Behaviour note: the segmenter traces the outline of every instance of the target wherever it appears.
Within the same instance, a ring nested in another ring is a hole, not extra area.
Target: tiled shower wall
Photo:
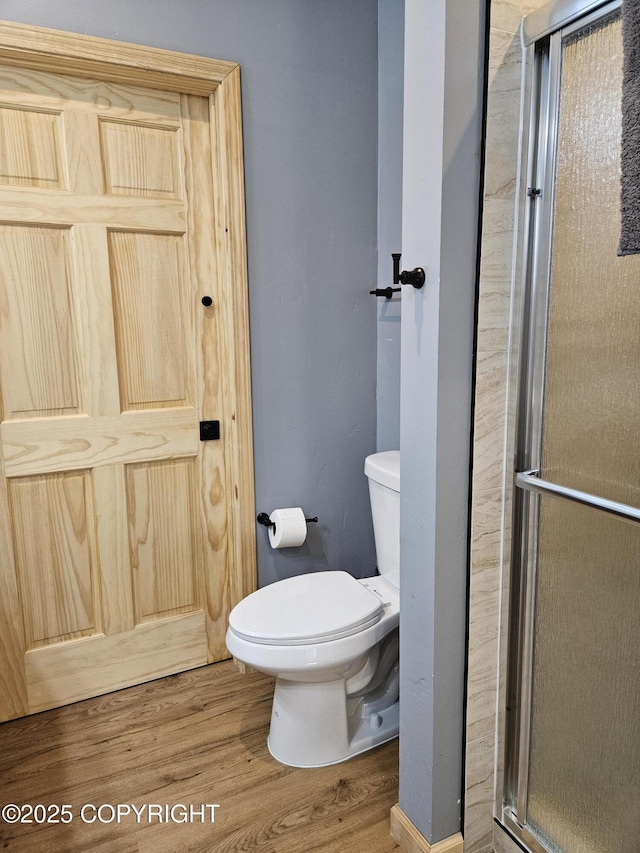
[[[505,452],[508,410],[509,335],[519,141],[521,70],[521,48],[518,33],[521,18],[544,4],[545,0],[491,0],[485,179],[480,281],[473,478],[469,639],[464,836],[464,853],[485,853],[492,850],[496,747],[496,722],[501,585],[509,557],[503,533],[503,514],[508,523],[510,474]]]

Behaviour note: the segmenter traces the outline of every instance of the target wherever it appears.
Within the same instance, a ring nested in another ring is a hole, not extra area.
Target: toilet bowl
[[[225,641],[234,658],[260,671],[276,676],[268,748],[275,759],[294,767],[317,767],[338,763],[397,736],[399,707],[398,646],[399,605],[399,451],[391,451],[370,455],[365,461],[365,473],[368,477],[379,575],[357,580],[345,571],[320,571],[290,578],[263,587],[242,600],[231,612]]]

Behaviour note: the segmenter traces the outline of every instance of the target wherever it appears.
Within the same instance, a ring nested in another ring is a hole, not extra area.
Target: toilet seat
[[[347,573],[340,571],[326,571],[307,574],[276,582],[258,590],[241,601],[232,611],[229,622],[230,629],[239,637],[254,643],[279,646],[312,644],[326,642],[355,634],[377,623],[382,616],[383,608],[380,598]]]

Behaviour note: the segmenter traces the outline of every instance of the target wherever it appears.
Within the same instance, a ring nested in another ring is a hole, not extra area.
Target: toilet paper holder
[[[275,523],[271,521],[269,514],[265,512],[260,512],[257,517],[257,522],[269,528],[275,528]],[[311,518],[305,518],[306,523],[314,523],[318,522],[318,516]]]

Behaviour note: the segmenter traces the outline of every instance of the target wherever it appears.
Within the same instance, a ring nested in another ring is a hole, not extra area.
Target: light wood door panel
[[[89,516],[92,506],[90,474],[86,470],[69,473],[20,478],[9,481],[9,494],[15,555],[27,650],[95,633],[101,630],[97,580],[97,553],[90,533]]]
[[[197,480],[196,459],[187,458],[139,465],[128,465],[126,489],[129,510],[130,550],[134,581],[134,611],[136,624],[190,610],[196,610],[201,599],[197,583],[202,576],[202,551],[195,499]]]
[[[3,142],[0,152],[0,178],[4,184],[19,186],[30,186],[63,189],[65,185],[61,138],[62,134],[60,113],[56,111],[27,110],[4,105],[0,110],[0,132]]]
[[[153,408],[194,405],[194,378],[193,359],[185,360],[190,351],[184,338],[183,303],[188,302],[188,290],[183,261],[185,255],[182,235],[109,231],[108,240],[113,297],[113,308],[121,407],[125,411]]]
[[[224,375],[246,351],[246,340],[239,342],[240,355],[228,351],[235,332],[223,325],[243,323],[222,305],[230,257],[222,232],[220,201],[233,183],[217,167],[228,155],[213,149],[225,115],[216,115],[214,98],[0,65],[0,357],[2,484],[0,495],[0,625],[0,718],[7,719],[227,657],[224,639],[228,612],[245,584],[232,556],[240,547],[230,539],[237,525],[234,461],[239,449],[226,439],[224,421],[221,441],[199,442],[199,420],[222,419],[233,407],[233,376]],[[201,305],[203,295],[213,296],[212,307]]]
[[[6,419],[48,415],[77,413],[79,409],[75,343],[77,339],[72,297],[73,287],[69,228],[40,227],[1,224],[0,229],[0,281],[8,283],[0,291],[3,318],[2,329],[3,337],[0,358],[4,413]]]

